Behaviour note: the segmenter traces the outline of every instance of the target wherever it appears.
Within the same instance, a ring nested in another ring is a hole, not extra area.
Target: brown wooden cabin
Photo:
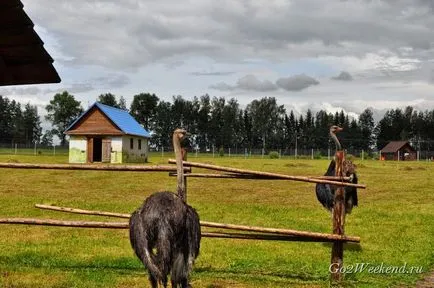
[[[20,0],[2,0],[0,3],[0,86],[29,84],[52,83],[58,83],[61,81],[55,69],[52,64],[53,60],[44,48],[44,44],[33,28],[35,26],[23,9],[23,5]]]
[[[408,141],[391,141],[380,151],[381,153],[381,159],[379,160],[397,160],[401,161],[412,160],[416,160],[417,154],[416,155],[416,150],[412,147]]]
[[[137,162],[146,162],[148,158],[148,141],[151,135],[126,111],[96,102],[85,112],[80,116],[66,129],[65,134],[70,135],[69,146],[69,163],[86,163],[101,162],[114,163]]]

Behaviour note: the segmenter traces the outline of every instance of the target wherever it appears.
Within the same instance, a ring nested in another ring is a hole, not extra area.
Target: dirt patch
[[[424,167],[417,167],[403,166],[405,167],[401,168],[401,170],[408,171],[416,170],[423,171],[427,169]]]
[[[314,166],[304,163],[289,163],[285,164],[285,167],[291,168],[304,167],[312,167]]]
[[[433,288],[434,286],[434,271],[431,272],[431,273],[427,275],[424,279],[417,282],[415,287],[418,288]]]

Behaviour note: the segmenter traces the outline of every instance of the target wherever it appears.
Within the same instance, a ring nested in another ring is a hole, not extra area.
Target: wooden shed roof
[[[23,9],[23,5],[20,0],[8,0],[6,1],[0,1],[0,86],[13,85],[51,83],[59,83],[61,80],[58,74],[52,64],[53,60],[43,46],[43,42],[33,28],[34,24]]]
[[[88,120],[86,116],[93,112],[95,109],[99,109],[123,134],[129,135],[133,135],[147,138],[151,137],[149,132],[140,125],[128,111],[120,109],[99,103],[100,102],[96,102],[88,108],[88,110],[83,113],[65,130],[65,134],[72,135],[79,135],[74,130],[78,124]],[[99,124],[93,126],[92,130],[100,130]],[[87,131],[89,135],[94,133],[89,133],[92,131]],[[112,132],[108,133],[112,135]],[[80,132],[79,134],[84,134]]]
[[[414,150],[411,146],[408,141],[391,141],[382,149],[381,150],[382,153],[395,153],[407,144],[413,150]]]

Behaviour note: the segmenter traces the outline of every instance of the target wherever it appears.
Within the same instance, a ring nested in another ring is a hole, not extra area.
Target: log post
[[[344,235],[345,211],[344,187],[338,186],[335,192],[334,204],[332,212],[333,230],[333,234]],[[332,246],[331,261],[331,281],[334,282],[341,281],[342,279],[341,269],[343,265],[343,242],[339,241],[335,241]],[[335,176],[343,176],[343,162],[345,158],[344,151],[336,151],[336,163]]]
[[[184,172],[183,176],[184,178],[184,199],[183,199],[186,204],[187,202],[187,176]],[[187,150],[184,146],[181,150],[182,152],[183,161],[181,162],[187,161]],[[184,168],[184,166],[181,167]]]

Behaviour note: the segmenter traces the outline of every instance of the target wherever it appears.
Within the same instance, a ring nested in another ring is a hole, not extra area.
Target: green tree
[[[115,95],[114,95],[110,93],[100,94],[97,101],[103,104],[114,107],[118,108],[118,103],[117,103]]]
[[[173,124],[172,109],[172,105],[170,102],[160,101],[157,106],[156,110],[155,121],[154,132],[152,136],[151,142],[158,147],[162,147],[166,149],[172,146],[171,136],[175,128]]]
[[[373,115],[373,111],[369,108],[367,108],[360,114],[358,124],[360,128],[361,132],[361,148],[365,150],[370,150],[372,145],[374,144],[374,131],[375,125]]]
[[[15,101],[16,100],[12,100],[10,103],[9,107],[9,111],[12,122],[11,121],[12,126],[10,127],[13,140],[13,142],[18,143],[25,143],[25,138],[24,133],[25,135],[24,121],[20,103]]]
[[[59,137],[61,141],[61,145],[64,146],[66,142],[64,131],[83,111],[80,105],[80,102],[75,100],[75,97],[66,91],[55,94],[54,97],[46,107],[48,114],[45,118],[52,123],[54,128],[53,133]]]
[[[261,145],[264,149],[275,143],[279,143],[280,135],[283,135],[285,110],[283,105],[278,105],[276,99],[273,97],[265,97],[258,100],[253,100],[246,108],[252,121],[252,130],[256,132],[253,138],[253,145]]]
[[[33,144],[39,142],[39,140],[42,134],[41,122],[37,112],[37,107],[35,106],[30,105],[30,103],[26,103],[23,114],[24,130],[24,134],[26,143],[29,144]]]
[[[118,108],[123,110],[127,110],[126,103],[126,101],[124,97],[122,96],[120,96],[117,106]]]
[[[41,145],[46,147],[51,146],[53,146],[53,134],[51,130],[50,130],[45,131],[45,132],[41,138],[40,143]]]
[[[145,129],[150,130],[154,130],[156,109],[158,104],[159,98],[155,94],[145,93],[141,93],[134,96],[130,109],[130,113],[139,123],[143,125]]]
[[[197,141],[198,146],[203,149],[209,148],[209,135],[208,137],[209,129],[210,115],[211,107],[210,98],[207,94],[200,97],[200,107],[198,112],[197,127],[198,132]]]

